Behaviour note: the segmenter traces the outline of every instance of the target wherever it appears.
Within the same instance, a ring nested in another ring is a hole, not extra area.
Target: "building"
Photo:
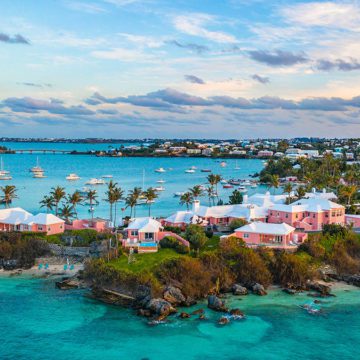
[[[259,156],[257,157],[272,157],[274,153],[272,152],[274,151],[266,150],[260,150],[257,155]]]
[[[317,192],[315,188],[313,188],[311,192],[305,193],[304,199],[305,198],[322,199],[329,200],[333,201],[338,199],[337,195],[335,193],[331,192],[326,192],[328,191],[324,188],[321,192]]]
[[[320,198],[311,198],[309,199],[301,199],[289,205],[281,204],[276,204],[269,209],[268,223],[276,224],[285,223],[296,228],[305,230],[306,231],[321,231],[324,225],[329,224],[336,224],[345,225],[345,210],[344,206],[335,203],[329,200]]]
[[[295,228],[285,223],[276,224],[272,224],[260,222],[253,222],[236,229],[234,234],[231,235],[243,239],[248,246],[262,246],[279,247],[283,248],[292,247],[296,246],[307,238],[307,234],[303,233],[296,233]]]
[[[92,229],[98,232],[107,232],[113,228],[113,224],[110,223],[109,220],[104,219],[100,218],[96,218],[92,219],[74,219],[70,225],[66,224],[65,226],[66,230],[75,230],[88,229]]]
[[[65,229],[65,221],[51,214],[40,213],[36,215],[34,215],[21,208],[10,208],[8,209],[0,209],[0,231],[18,231],[25,232],[23,231],[40,232],[45,233],[48,235],[63,233]]]
[[[345,217],[345,221],[346,225],[352,226],[355,229],[360,229],[360,215],[348,214],[346,214]]]
[[[196,154],[201,154],[202,152],[202,150],[200,149],[188,149],[186,150],[187,154],[198,155]]]

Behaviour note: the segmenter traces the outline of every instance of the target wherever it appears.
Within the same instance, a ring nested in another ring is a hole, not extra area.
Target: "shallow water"
[[[236,160],[232,159],[227,160],[227,167],[221,167],[219,161],[207,158],[119,158],[99,157],[84,155],[69,155],[37,154],[28,154],[2,155],[5,169],[10,171],[13,179],[9,181],[1,181],[0,186],[11,184],[18,188],[18,198],[13,202],[13,206],[20,206],[31,212],[39,212],[39,201],[50,192],[52,187],[59,185],[65,187],[67,192],[71,193],[85,186],[85,182],[91,178],[112,174],[114,179],[126,192],[134,187],[143,185],[143,170],[145,170],[144,188],[159,186],[157,180],[162,179],[167,182],[163,185],[166,190],[160,193],[156,203],[151,206],[152,215],[159,216],[167,216],[180,208],[179,199],[173,196],[174,192],[183,191],[197,184],[205,184],[208,173],[199,172],[204,168],[208,168],[227,179],[232,178],[248,178],[250,174],[260,171],[263,167],[263,163],[256,159],[237,160],[240,170],[235,170]],[[50,149],[77,150],[81,151],[99,149],[107,149],[110,144],[64,144],[42,143],[0,143],[12,149]],[[109,217],[109,205],[104,201],[106,185],[94,187],[98,190],[100,203],[95,212],[94,216]],[[45,170],[46,179],[34,179],[28,169],[35,166],[37,156],[41,167]],[[220,197],[226,202],[233,189],[225,189],[219,184],[218,188]],[[145,216],[149,213],[147,206],[137,206],[136,216]],[[78,181],[70,182],[64,178],[70,173],[76,173],[82,178]],[[121,211],[125,204],[121,202],[118,206],[118,217],[129,215],[130,209]],[[81,217],[89,217],[88,206],[79,206],[78,211]],[[249,189],[249,194],[266,191],[266,187],[260,187],[256,189]],[[186,174],[184,171],[192,166],[197,166],[197,171],[193,174]],[[166,173],[157,173],[153,170],[159,167],[167,169]],[[208,205],[208,199],[205,195],[200,202]]]
[[[346,286],[336,291],[337,297],[324,300],[327,304],[322,304],[324,314],[319,316],[310,315],[298,306],[313,301],[304,294],[291,296],[274,289],[267,297],[248,296],[228,299],[229,305],[241,308],[247,315],[245,320],[235,321],[222,328],[215,323],[221,315],[206,309],[207,321],[196,320],[196,316],[190,319],[182,320],[172,317],[167,325],[148,326],[146,320],[133,315],[132,311],[112,306],[107,306],[86,298],[81,291],[72,291],[66,292],[55,289],[53,280],[14,278],[0,278],[0,312],[2,340],[0,344],[0,359],[150,359],[270,359],[315,359],[319,360],[352,359],[359,358],[360,329],[360,290]]]

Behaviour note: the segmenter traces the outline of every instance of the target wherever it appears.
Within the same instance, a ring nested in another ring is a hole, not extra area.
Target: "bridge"
[[[50,154],[68,154],[72,152],[74,150],[68,150],[50,149],[15,149],[11,150],[18,154],[30,153],[31,154],[35,153]]]

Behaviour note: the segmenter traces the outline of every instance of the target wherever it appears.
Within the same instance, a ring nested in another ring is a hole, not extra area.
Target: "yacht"
[[[235,187],[233,185],[229,184],[224,184],[223,187],[225,189],[229,189]]]
[[[247,191],[246,187],[244,186],[240,186],[238,189],[240,193],[246,193]]]
[[[174,195],[174,197],[180,197],[184,195],[186,193],[184,192],[175,192]]]
[[[163,168],[161,167],[154,170],[156,171],[154,172],[163,173],[167,171]]]
[[[7,180],[12,180],[12,177],[11,176],[6,174],[2,174],[1,176],[0,174],[0,180],[6,181]]]
[[[252,185],[250,181],[248,180],[246,180],[242,182],[242,185],[247,186],[251,186]]]
[[[186,170],[185,169],[185,173],[195,173],[195,170],[191,168]]]
[[[73,173],[69,174],[66,178],[66,180],[73,181],[79,180],[80,178],[77,174]]]
[[[109,178],[109,179],[113,178],[113,175],[103,175],[102,178]]]
[[[43,171],[36,171],[38,172],[34,172],[33,177],[34,178],[46,178],[46,176],[45,176]]]
[[[236,159],[235,170],[239,170],[240,168],[238,165],[238,163]]]
[[[105,184],[105,181],[102,179],[93,178],[91,179],[84,184],[88,185],[101,185]]]
[[[166,182],[165,180],[161,179],[156,182],[162,184]]]
[[[210,169],[201,169],[201,172],[204,172],[209,173],[213,171]]]
[[[251,188],[257,188],[257,186],[258,186],[256,182],[252,182],[254,183],[251,183]]]
[[[223,162],[220,163],[221,168],[222,167],[226,167],[227,163],[223,161]]]
[[[229,182],[227,180],[223,179],[219,182],[222,184],[226,184]]]
[[[1,161],[0,172],[0,176],[5,176],[9,174],[10,174],[10,172],[6,170],[4,170],[3,164],[3,160],[1,156]]]
[[[44,171],[39,165],[39,159],[37,156],[37,159],[36,166],[32,167],[29,171],[35,173],[39,172],[43,172]]]
[[[241,181],[232,179],[228,181],[229,184],[234,185],[240,185],[240,182]]]
[[[165,191],[165,187],[161,186],[157,187],[155,187],[154,190],[158,192],[163,191]]]

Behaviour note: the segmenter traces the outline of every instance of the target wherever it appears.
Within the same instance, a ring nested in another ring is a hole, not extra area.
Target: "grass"
[[[128,264],[128,260],[127,256],[123,255],[118,258],[111,261],[109,265],[119,270],[129,270],[135,273],[139,273],[143,271],[151,271],[154,269],[164,261],[181,257],[186,256],[178,253],[171,249],[159,249],[159,251],[155,253],[134,254],[135,262]]]

